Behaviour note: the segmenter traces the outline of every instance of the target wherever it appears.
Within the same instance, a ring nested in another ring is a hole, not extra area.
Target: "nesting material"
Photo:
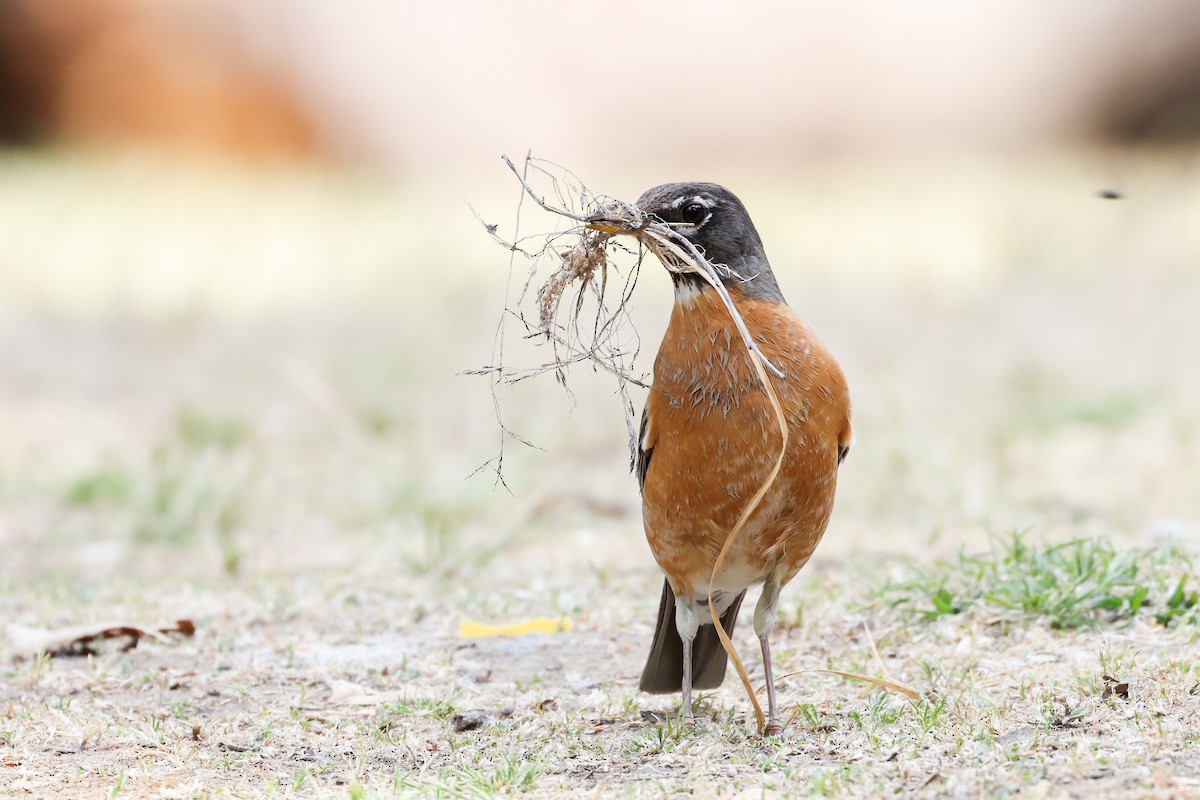
[[[582,288],[588,287],[599,271],[603,285],[598,291],[602,297],[604,291],[603,284],[607,277],[607,251],[604,243],[599,239],[608,239],[607,235],[584,235],[579,244],[563,254],[561,266],[541,286],[538,291],[539,326],[543,333],[550,334],[553,330],[564,291],[572,284],[578,282]],[[582,304],[583,296],[581,292],[576,308],[577,314]]]
[[[652,252],[669,272],[698,274],[722,299],[746,347],[774,374],[782,379],[783,373],[765,358],[754,343],[717,270],[694,244],[668,224],[654,219],[633,204],[594,193],[566,171],[553,172],[543,163],[528,157],[521,171],[506,156],[504,160],[520,181],[525,194],[541,208],[574,224],[564,230],[544,235],[539,249],[528,249],[530,237],[513,244],[496,237],[493,225],[488,230],[512,252],[531,257],[530,284],[539,271],[539,262],[557,256],[559,265],[540,285],[537,294],[538,321],[535,330],[555,344],[555,360],[539,369],[559,373],[572,363],[585,359],[627,381],[642,385],[625,362],[621,348],[615,346],[621,327],[628,322],[626,308],[646,251]],[[606,305],[611,248],[624,249],[623,241],[636,241],[635,264],[615,305]],[[527,178],[531,171],[550,176],[554,193],[563,202],[559,205],[548,202],[532,188]],[[597,303],[597,312],[589,327],[579,325],[589,290]],[[579,284],[567,317],[561,317],[561,307],[571,285]],[[555,248],[563,239],[573,242],[564,252]],[[508,309],[522,320],[526,317],[518,310]]]

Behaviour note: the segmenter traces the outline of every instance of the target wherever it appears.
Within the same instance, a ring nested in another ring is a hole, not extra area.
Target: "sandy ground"
[[[6,156],[13,180],[0,187],[0,287],[0,599],[4,624],[54,628],[90,623],[195,620],[195,638],[82,658],[39,658],[0,636],[0,795],[18,797],[397,796],[876,796],[900,791],[929,796],[1174,797],[1200,795],[1194,617],[1158,622],[1181,575],[1197,588],[1187,556],[1200,552],[1200,370],[1195,369],[1200,330],[1200,199],[1196,153],[1064,155],[1004,163],[823,166],[801,176],[728,178],[754,212],[786,294],[843,362],[854,394],[858,445],[844,468],[835,520],[814,561],[787,591],[775,652],[782,672],[831,668],[892,678],[921,692],[920,701],[811,671],[780,682],[789,725],[781,740],[754,739],[748,701],[735,680],[705,698],[697,730],[676,725],[677,700],[635,691],[661,581],[642,538],[619,404],[603,376],[573,375],[574,402],[549,379],[501,391],[506,423],[545,449],[506,448],[507,493],[475,469],[496,454],[498,435],[487,381],[458,374],[489,361],[507,265],[459,199],[306,169],[247,174],[199,165],[157,182],[153,163]],[[1085,538],[1103,544],[1103,563],[1131,556],[1151,604],[1122,618],[1087,610],[1088,624],[1060,630],[1051,616],[999,603],[995,574],[976,575],[957,553],[1006,555],[1014,530],[1036,545]],[[460,619],[506,624],[536,617],[569,618],[570,633],[466,640],[457,636]],[[651,353],[670,304],[667,278],[649,273],[639,291],[638,326]],[[469,199],[489,222],[510,219],[516,196],[504,186]],[[932,589],[947,587],[960,613],[930,614]],[[735,640],[757,675],[753,638],[742,628]],[[631,196],[646,188],[627,180],[607,189]],[[1104,698],[1106,673],[1129,689]],[[1113,185],[1127,196],[1112,202],[1094,194]]]

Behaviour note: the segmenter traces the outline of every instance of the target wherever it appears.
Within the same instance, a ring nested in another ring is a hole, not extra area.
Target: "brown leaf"
[[[1100,698],[1104,700],[1114,696],[1124,700],[1128,701],[1129,697],[1129,686],[1128,682],[1119,680],[1109,675],[1102,676],[1105,685]]]
[[[8,625],[6,632],[15,649],[27,654],[47,654],[53,657],[62,657],[95,655],[101,641],[125,639],[118,646],[121,651],[127,651],[135,648],[142,638],[165,644],[170,643],[173,636],[192,637],[195,633],[195,625],[191,620],[181,619],[170,625],[158,627],[123,624],[98,624],[65,628],[54,630],[15,625]]]

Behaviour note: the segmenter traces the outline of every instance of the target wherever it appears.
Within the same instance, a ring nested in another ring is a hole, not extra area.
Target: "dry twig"
[[[491,377],[494,409],[501,432],[499,453],[483,467],[492,469],[502,485],[504,446],[510,438],[534,446],[504,424],[499,388],[551,372],[568,391],[567,371],[573,365],[585,362],[616,377],[631,445],[636,441],[636,417],[628,385],[649,389],[647,378],[633,367],[641,345],[627,313],[645,251],[626,248],[610,235],[588,227],[589,218],[606,203],[563,168],[527,156],[521,171],[506,156],[505,161],[521,183],[521,194],[511,240],[501,236],[496,225],[484,224],[490,236],[510,252],[509,277],[503,312],[497,326],[492,363],[467,373]],[[531,366],[515,366],[505,361],[505,346],[510,322],[521,327],[521,338],[539,340],[550,346],[550,359]],[[527,197],[554,216],[571,222],[567,228],[545,233],[521,236],[521,212]],[[549,201],[530,184],[531,175],[549,182],[554,202]],[[529,261],[522,286],[514,292],[517,258]],[[621,251],[633,264],[622,268],[609,260],[609,250]]]

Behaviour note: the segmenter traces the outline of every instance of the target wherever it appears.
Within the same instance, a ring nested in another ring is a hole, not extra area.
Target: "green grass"
[[[1046,436],[1066,427],[1076,426],[1115,430],[1132,424],[1150,403],[1148,397],[1128,390],[1082,393],[1059,373],[1043,367],[1024,365],[1014,369],[1009,378],[1008,390],[1011,395],[1011,403],[1003,425],[1008,431]]]
[[[401,719],[416,716],[430,716],[441,719],[449,719],[456,710],[455,702],[458,697],[458,692],[446,697],[429,697],[405,696],[396,701],[385,703],[378,709],[377,720],[381,729],[388,728],[398,724]]]
[[[184,446],[198,450],[211,447],[223,450],[231,450],[245,443],[249,436],[249,428],[245,422],[233,415],[207,412],[195,408],[185,407],[179,411],[176,422],[176,431],[178,439]]]
[[[925,621],[960,614],[972,609],[997,614],[1009,621],[1042,621],[1057,629],[1116,624],[1149,614],[1160,626],[1196,622],[1198,594],[1193,587],[1192,561],[1174,544],[1158,548],[1119,548],[1106,539],[1077,539],[1058,544],[1040,545],[1028,542],[1021,532],[994,538],[988,551],[977,554],[960,553],[953,563],[940,562],[932,568],[912,563],[913,578],[886,584],[877,594],[884,604],[913,612]]]
[[[124,528],[136,544],[190,545],[205,536],[213,535],[227,572],[236,573],[241,555],[234,535],[241,522],[247,491],[254,485],[253,460],[243,448],[249,429],[236,418],[184,408],[178,412],[173,429],[158,442],[144,467],[114,461],[68,479],[61,493],[67,506],[96,512],[115,528]]]
[[[70,482],[65,492],[65,500],[69,505],[81,507],[104,507],[121,506],[131,499],[134,489],[134,479],[129,472],[119,467],[106,467],[82,475]]]

